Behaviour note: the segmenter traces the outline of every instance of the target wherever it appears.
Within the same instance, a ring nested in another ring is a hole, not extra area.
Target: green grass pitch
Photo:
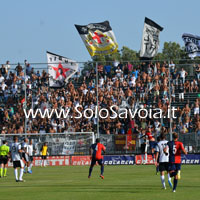
[[[33,168],[33,175],[26,174],[24,175],[25,183],[16,183],[14,179],[14,171],[11,167],[8,171],[8,178],[0,178],[0,199],[5,200],[91,200],[159,200],[196,200],[200,199],[200,166],[196,165],[187,165],[182,166],[181,179],[178,184],[177,192],[173,194],[168,185],[166,175],[166,180],[167,190],[161,189],[160,175],[155,175],[155,166],[105,166],[105,179],[103,180],[99,178],[99,174],[100,170],[99,166],[95,166],[91,179],[87,179],[89,166],[78,166],[56,167],[48,167],[44,168],[38,167]]]

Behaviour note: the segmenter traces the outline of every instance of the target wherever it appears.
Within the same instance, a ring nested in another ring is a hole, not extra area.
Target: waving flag
[[[161,30],[162,32],[163,28],[159,25],[157,24],[153,21],[152,20],[145,17],[145,21],[144,25],[142,41],[140,53],[140,57],[145,58],[152,58],[157,54],[159,47],[159,35]]]
[[[117,52],[118,46],[115,36],[110,25],[108,21],[105,21],[101,23],[93,23],[86,25],[75,25],[75,26],[79,33],[88,51],[92,57],[96,55],[106,55],[111,54]]]
[[[60,87],[64,86],[65,81],[66,81],[78,71],[78,64],[74,61],[67,58],[47,51],[48,73],[49,71],[49,86],[52,87]]]
[[[185,49],[188,54],[189,57],[193,58],[197,56],[200,56],[200,36],[198,36],[190,34],[185,33],[182,35],[182,39],[184,40],[185,45]]]

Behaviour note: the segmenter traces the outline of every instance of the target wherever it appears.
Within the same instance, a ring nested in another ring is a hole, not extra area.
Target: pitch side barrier
[[[95,142],[95,136],[94,132],[68,132],[66,133],[46,133],[42,134],[42,133],[36,134],[38,133],[29,134],[31,133],[25,134],[18,134],[19,142],[23,142],[23,138],[27,137],[28,139],[33,141],[34,148],[36,151],[35,156],[40,156],[40,150],[45,141],[48,143],[48,152],[50,156],[60,156],[83,155],[88,155],[89,151],[90,145]],[[140,138],[137,134],[131,135],[124,135],[120,134],[116,135],[113,134],[109,135],[103,134],[99,136],[101,141],[106,147],[106,152],[112,155],[132,155],[141,154],[142,150],[142,143],[145,140]],[[189,154],[200,154],[200,136],[194,133],[189,133],[187,134],[179,134],[179,140],[183,143],[185,148]],[[0,146],[3,140],[7,140],[9,144],[13,141],[13,137],[17,134],[4,134],[6,135],[0,135]],[[147,153],[151,154],[150,153],[148,142],[147,143]]]
[[[85,156],[48,156],[47,159],[47,165],[50,166],[89,166],[91,163],[91,157],[87,155]],[[145,156],[143,155],[104,155],[103,161],[105,166],[106,165],[141,165],[143,164],[143,160],[142,156]],[[190,154],[186,155],[182,155],[182,164],[195,165],[200,165],[200,154]],[[38,157],[34,157],[33,162],[33,166],[40,166],[41,164],[41,158],[39,155]],[[154,165],[153,160],[151,155],[148,155],[148,157],[146,165]],[[8,166],[11,167],[13,166],[11,162],[9,160]]]

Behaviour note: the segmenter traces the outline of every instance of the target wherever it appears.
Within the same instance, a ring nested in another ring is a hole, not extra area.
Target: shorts
[[[173,94],[175,93],[171,94],[171,96],[175,98],[175,94]]]
[[[6,165],[8,162],[8,157],[6,156],[0,156],[0,164],[2,164]]]
[[[181,170],[181,164],[179,163],[169,163],[169,165],[168,170],[171,171],[177,171]]]
[[[144,98],[145,97],[145,93],[140,93],[140,98]]]
[[[92,158],[91,165],[92,166],[94,166],[96,163],[97,161],[99,165],[102,165],[103,164],[103,160],[101,159]]]
[[[164,171],[168,171],[169,167],[169,163],[167,162],[160,162],[159,165],[159,170],[160,172]]]
[[[40,157],[45,160],[47,159],[47,156],[43,155]]]
[[[196,107],[194,109],[194,115],[195,115],[199,114],[199,109],[200,108]]]
[[[142,145],[141,143],[141,153],[144,154],[145,153],[145,149],[146,145],[144,142]]]
[[[29,162],[29,158],[28,154],[24,153],[22,153],[22,159],[23,157],[25,161],[28,162]]]
[[[13,161],[13,168],[19,168],[17,167],[22,168],[24,167],[24,162],[21,160],[17,160],[19,161]]]
[[[179,93],[179,99],[184,99],[184,93]]]
[[[155,91],[154,94],[154,96],[159,96],[159,91]]]
[[[157,143],[154,141],[149,141],[150,149],[154,149],[156,147]]]
[[[29,161],[32,162],[33,160],[33,156],[29,156]]]

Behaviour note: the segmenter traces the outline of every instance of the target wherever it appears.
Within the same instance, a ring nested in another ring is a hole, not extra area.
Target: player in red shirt
[[[97,161],[98,163],[101,167],[101,172],[100,176],[103,180],[104,178],[103,174],[104,170],[104,166],[103,161],[102,150],[105,154],[105,151],[106,149],[104,145],[100,143],[100,139],[98,137],[96,140],[96,143],[91,145],[90,150],[90,154],[92,159],[91,161],[91,165],[89,169],[89,174],[88,178],[92,177],[91,176],[92,171],[94,166],[96,163]]]
[[[173,192],[177,191],[176,190],[177,185],[178,181],[178,172],[180,172],[181,168],[181,152],[184,152],[182,153],[187,154],[186,150],[185,150],[182,142],[178,141],[178,135],[177,133],[173,133],[173,141],[168,142],[167,145],[168,145],[164,150],[164,151],[167,155],[167,148],[169,148],[169,170],[168,168],[171,177],[175,177],[174,178]]]
[[[146,135],[148,138],[151,152],[153,160],[155,163],[154,152],[155,148],[157,143],[156,144],[155,139],[151,132],[151,128],[149,127],[147,130]]]

